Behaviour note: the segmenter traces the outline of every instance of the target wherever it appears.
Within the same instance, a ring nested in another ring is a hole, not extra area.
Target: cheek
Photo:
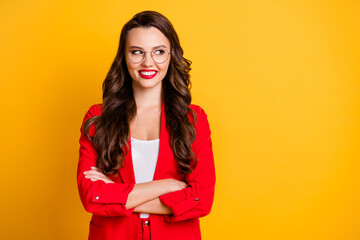
[[[135,69],[137,69],[136,66],[135,66],[131,64],[127,64],[127,69],[131,77],[134,78],[136,75],[137,70]]]
[[[134,67],[133,65],[128,63],[127,66],[129,72],[133,71]]]
[[[169,63],[163,66],[161,66],[161,69],[164,74],[168,74],[167,73],[169,70]]]

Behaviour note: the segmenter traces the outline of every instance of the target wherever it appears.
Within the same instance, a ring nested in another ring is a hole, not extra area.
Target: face
[[[129,73],[132,79],[133,88],[152,88],[157,87],[161,88],[161,83],[166,75],[170,61],[170,54],[166,61],[162,63],[155,62],[151,56],[151,51],[156,55],[170,53],[170,43],[166,36],[161,31],[154,27],[143,28],[142,26],[138,28],[133,28],[128,32],[126,41],[125,50],[126,62]],[[129,54],[134,57],[145,54],[145,58],[139,63],[135,63],[130,60]]]

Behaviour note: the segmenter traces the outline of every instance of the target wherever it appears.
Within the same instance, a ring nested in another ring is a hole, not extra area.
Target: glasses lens
[[[169,55],[168,51],[166,49],[160,48],[161,49],[157,49],[152,52],[152,56],[154,61],[158,63],[162,63],[166,61]]]
[[[128,52],[128,56],[129,60],[135,63],[141,62],[143,60],[144,56],[145,55],[143,51],[139,50],[133,50]]]

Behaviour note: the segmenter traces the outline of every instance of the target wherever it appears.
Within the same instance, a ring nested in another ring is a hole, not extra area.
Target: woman
[[[137,14],[124,25],[121,34],[118,52],[103,84],[103,103],[92,105],[86,114],[81,127],[80,150],[77,179],[80,197],[85,209],[93,214],[90,222],[89,239],[150,239],[154,240],[167,239],[201,239],[199,218],[210,213],[214,198],[215,172],[210,129],[206,114],[200,106],[191,104],[190,83],[190,61],[184,58],[177,34],[167,18],[155,11],[145,11]]]

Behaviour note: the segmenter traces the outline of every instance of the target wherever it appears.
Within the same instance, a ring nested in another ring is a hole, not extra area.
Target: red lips
[[[156,76],[156,75],[158,71],[149,69],[143,69],[139,71],[138,71],[141,77],[146,79],[150,79]]]

